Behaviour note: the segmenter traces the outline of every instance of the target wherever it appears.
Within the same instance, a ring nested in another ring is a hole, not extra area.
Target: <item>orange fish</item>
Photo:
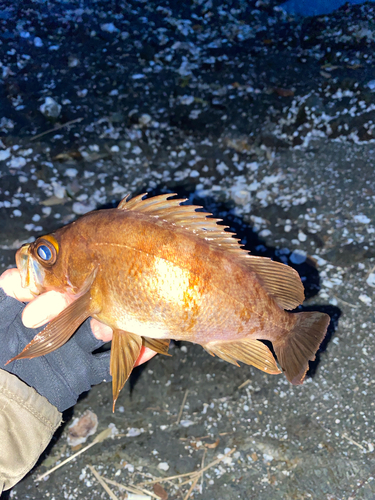
[[[199,344],[208,352],[238,366],[238,361],[254,366],[270,374],[276,374],[280,371],[270,350],[261,340],[271,341],[281,367],[292,384],[301,384],[308,368],[308,361],[313,360],[326,331],[330,319],[328,315],[318,312],[287,313],[304,301],[303,286],[297,272],[292,268],[267,258],[249,255],[223,226],[217,225],[218,219],[207,218],[208,213],[196,212],[197,206],[181,206],[182,199],[169,199],[174,195],[168,194],[146,199],[142,194],[127,202],[128,196],[116,208],[91,212],[74,222],[19,249],[16,255],[16,262],[22,278],[22,285],[37,294],[52,290],[72,294],[76,300],[53,320],[13,360],[44,355],[63,345],[90,315],[113,329],[110,367],[113,383],[113,397],[114,405],[144,345],[160,353],[167,354],[170,339],[188,341]]]

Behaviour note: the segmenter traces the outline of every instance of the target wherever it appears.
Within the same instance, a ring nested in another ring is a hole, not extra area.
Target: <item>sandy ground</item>
[[[295,267],[304,282],[307,300],[302,308],[328,312],[332,318],[327,337],[303,387],[292,387],[283,376],[269,376],[248,366],[238,368],[212,357],[193,344],[173,344],[170,358],[158,356],[135,372],[120,396],[115,414],[111,413],[111,384],[95,387],[65,414],[67,423],[32,473],[9,493],[12,499],[92,499],[109,497],[88,467],[93,466],[102,476],[127,486],[141,486],[159,499],[304,499],[344,500],[375,499],[374,406],[374,345],[373,326],[375,231],[374,125],[375,121],[374,6],[345,7],[329,16],[299,20],[286,16],[273,1],[219,2],[199,0],[181,5],[177,2],[88,2],[3,2],[0,7],[0,222],[0,269],[13,265],[15,249],[95,208],[113,206],[126,194],[176,192],[205,207],[239,233],[247,249],[257,254],[270,256]],[[67,424],[88,409],[98,415],[98,433],[111,426],[113,434],[40,482],[35,477],[75,452],[67,443]],[[168,477],[196,471],[209,464],[188,496],[193,476],[164,481]],[[124,498],[125,492],[111,485],[118,498]],[[158,478],[159,485],[145,484]]]

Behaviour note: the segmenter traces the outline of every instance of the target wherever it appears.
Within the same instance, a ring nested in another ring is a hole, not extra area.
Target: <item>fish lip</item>
[[[21,284],[23,288],[27,288],[28,284],[28,270],[29,250],[30,244],[26,244],[21,247],[16,253],[16,264],[21,276]]]
[[[38,286],[38,277],[39,279],[39,283],[41,282],[42,278],[39,267],[36,269],[38,265],[34,260],[31,255],[30,248],[30,244],[24,244],[16,253],[16,264],[21,276],[21,286],[28,289],[33,295],[40,295],[40,290]]]

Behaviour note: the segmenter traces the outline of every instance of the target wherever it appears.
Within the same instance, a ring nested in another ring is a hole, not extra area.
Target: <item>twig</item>
[[[55,127],[37,135],[32,137],[29,141],[33,141],[45,135],[56,131],[59,130],[64,127],[68,126],[72,124],[77,123],[83,120],[83,117],[82,117],[75,119],[56,126]]]
[[[358,309],[357,308],[360,306],[352,304],[346,301],[335,295],[333,295],[335,299],[344,304],[352,308]]]
[[[200,475],[197,475],[194,480],[188,492],[184,498],[184,500],[188,500],[189,497],[196,485],[199,480]]]
[[[120,483],[117,482],[103,477],[103,480],[108,483],[121,489],[123,489],[132,493],[138,494],[142,493],[150,496],[159,500],[160,500],[161,497],[152,492],[149,491],[140,487],[137,487],[125,486]]]
[[[247,385],[251,383],[251,381],[252,380],[248,379],[239,386],[238,387],[237,389],[239,390],[246,386]]]
[[[69,457],[65,460],[51,469],[40,475],[36,477],[35,481],[39,481],[61,467],[68,463],[74,459],[78,456],[86,451],[96,444],[101,442],[112,435],[112,429],[108,428],[103,431],[94,439],[92,443],[83,448],[76,453]]]
[[[207,452],[207,449],[205,449],[202,458],[201,465],[201,469],[205,468],[204,467],[204,463]],[[204,478],[204,476],[202,472],[201,474],[201,493],[203,492]]]
[[[93,466],[89,465],[89,468],[95,477],[101,485],[103,488],[108,494],[112,500],[119,500],[119,499],[113,492],[102,478],[100,474],[95,470]]]
[[[177,419],[176,424],[178,425],[181,419],[181,418],[183,411],[184,405],[185,405],[189,390],[186,390],[184,396],[180,409]]]
[[[355,441],[346,434],[344,434],[346,433],[342,434],[342,437],[346,439],[350,442],[358,447],[363,450],[365,450],[365,448],[360,444]]]
[[[198,474],[198,476],[210,468],[216,465],[229,456],[234,452],[236,448],[232,448],[231,450],[220,458],[218,458],[213,461],[206,466],[196,471],[191,472],[168,477],[166,478],[160,478],[142,483],[143,484],[150,484],[158,482],[162,482],[169,481],[173,479],[178,479],[184,477],[191,476],[191,479],[195,478]]]

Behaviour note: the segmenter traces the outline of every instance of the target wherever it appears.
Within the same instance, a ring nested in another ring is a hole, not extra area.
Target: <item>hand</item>
[[[70,304],[74,299],[67,294],[54,291],[45,292],[35,298],[27,288],[23,288],[21,284],[21,277],[18,269],[14,268],[5,271],[0,277],[0,286],[8,296],[15,298],[16,300],[29,303],[24,310],[22,316],[22,320],[24,325],[29,328],[36,328],[41,326],[52,320]],[[94,319],[90,319],[90,324],[93,335],[99,340],[106,342],[112,340],[112,329],[108,326]],[[135,365],[135,367],[151,359],[156,353],[148,348],[143,347]]]

